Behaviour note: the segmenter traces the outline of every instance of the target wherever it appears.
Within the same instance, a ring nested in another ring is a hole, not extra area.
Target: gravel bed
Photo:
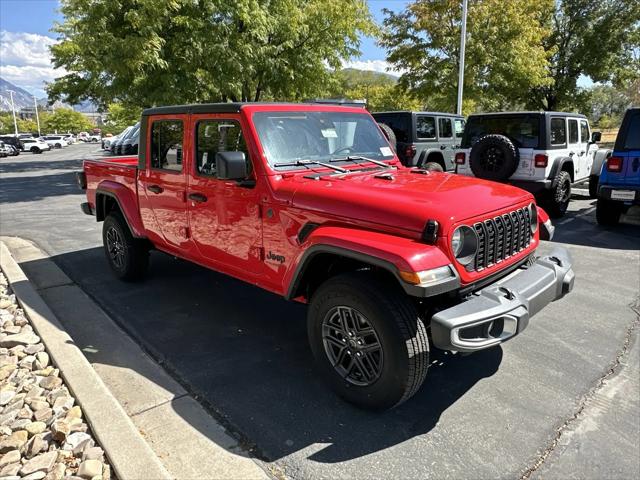
[[[0,480],[18,479],[45,480],[76,479],[109,480],[113,478],[103,450],[97,445],[84,420],[83,413],[68,390],[40,340],[22,311],[19,307],[4,275],[0,271]]]

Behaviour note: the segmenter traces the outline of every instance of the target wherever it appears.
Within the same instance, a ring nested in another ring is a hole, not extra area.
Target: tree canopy
[[[62,0],[60,8],[65,20],[54,28],[61,41],[52,47],[53,64],[70,72],[49,85],[48,92],[51,99],[63,98],[72,104],[90,98],[104,105],[116,100],[141,106],[208,101],[259,100],[266,95],[276,98],[302,98],[317,95],[331,80],[330,69],[340,68],[343,60],[357,54],[361,35],[373,35],[375,27],[365,0],[240,0],[230,1],[208,0]]]

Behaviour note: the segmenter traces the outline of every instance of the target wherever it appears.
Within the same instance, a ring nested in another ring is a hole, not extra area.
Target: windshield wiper
[[[355,155],[353,156],[349,156],[342,158],[333,159],[330,161],[336,161],[334,162],[343,161],[349,161],[364,160],[375,164],[385,168],[396,168],[384,162],[377,160],[372,159],[364,156]]]
[[[297,160],[292,162],[280,162],[272,164],[275,167],[285,167],[298,166],[319,165],[328,168],[332,169],[341,173],[347,173],[350,171],[341,167],[320,161],[312,160]]]

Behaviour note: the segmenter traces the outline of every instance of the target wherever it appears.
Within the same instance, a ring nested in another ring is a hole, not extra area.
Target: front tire
[[[552,189],[547,192],[547,196],[546,201],[544,201],[546,212],[553,218],[561,218],[566,214],[571,196],[571,178],[568,172],[564,171],[560,171],[554,180]]]
[[[115,275],[122,280],[129,281],[134,281],[143,278],[147,271],[149,263],[149,250],[144,241],[133,237],[124,218],[121,213],[117,211],[113,211],[105,219],[103,225],[103,243],[105,255],[110,266]]]
[[[444,172],[443,168],[439,163],[435,162],[428,162],[422,167],[424,170],[431,171],[440,172]]]
[[[596,205],[596,218],[599,225],[606,226],[614,226],[619,223],[622,212],[622,205],[618,202],[612,201],[607,199],[599,198]]]
[[[42,153],[42,150],[40,148],[36,147],[33,147],[29,150],[34,154],[38,154]]]
[[[321,374],[338,395],[357,406],[369,409],[384,410],[396,406],[410,398],[421,386],[426,375],[429,362],[429,347],[426,328],[413,305],[399,286],[387,284],[367,272],[353,272],[331,278],[323,283],[312,297],[308,312],[308,336],[316,364]]]
[[[589,178],[589,194],[590,198],[597,198],[597,193],[599,180],[599,176],[595,175],[591,175]]]

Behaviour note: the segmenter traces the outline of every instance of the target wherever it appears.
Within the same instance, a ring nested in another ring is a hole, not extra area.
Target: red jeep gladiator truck
[[[545,212],[536,206],[533,195],[515,187],[468,177],[403,167],[373,117],[363,108],[312,104],[225,103],[159,107],[145,110],[141,118],[139,156],[86,160],[78,178],[88,197],[81,210],[102,222],[105,254],[112,271],[123,280],[141,279],[147,268],[151,248],[232,276],[308,306],[308,339],[320,373],[343,398],[362,407],[385,409],[399,404],[415,393],[424,380],[429,362],[429,335],[436,348],[467,353],[495,346],[524,331],[532,315],[572,290],[574,278],[569,252],[559,247],[543,258],[535,255],[540,239],[549,238],[554,230]]]

